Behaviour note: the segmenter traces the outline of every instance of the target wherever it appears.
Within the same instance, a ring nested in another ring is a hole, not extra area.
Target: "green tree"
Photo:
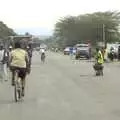
[[[13,35],[17,35],[16,34],[11,28],[7,27],[8,26],[1,21],[0,24],[0,39],[4,39],[9,36]]]
[[[58,44],[62,46],[73,45],[74,45],[77,43],[86,42],[89,40],[90,40],[92,44],[96,44],[96,43],[104,40],[104,36],[106,42],[112,42],[118,40],[119,36],[119,32],[120,16],[120,12],[113,11],[113,12],[108,11],[106,12],[98,12],[91,14],[80,15],[76,17],[72,16],[65,17],[60,19],[59,22],[56,23],[55,27],[54,36],[56,39]],[[105,37],[104,35],[105,33]]]
[[[8,25],[4,24],[1,20],[0,23],[0,45],[1,43],[5,45],[5,46],[11,43],[9,36],[12,36],[17,34],[10,28],[6,26]]]

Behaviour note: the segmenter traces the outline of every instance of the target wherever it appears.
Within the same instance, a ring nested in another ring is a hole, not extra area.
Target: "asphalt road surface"
[[[0,82],[0,120],[120,120],[120,62],[109,63],[105,63],[104,68],[104,77],[96,77],[93,68],[92,69],[93,62],[85,60],[76,61],[68,56],[63,55],[58,53],[47,52],[47,58],[45,64],[41,63],[39,53],[35,52],[33,57],[32,70],[31,74],[27,77],[26,88],[26,92],[25,96],[24,101],[17,103],[14,102],[14,94],[13,88],[10,84],[10,80],[7,82]]]

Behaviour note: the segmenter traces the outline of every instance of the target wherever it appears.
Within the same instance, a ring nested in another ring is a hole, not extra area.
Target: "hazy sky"
[[[118,10],[120,11],[120,0],[0,0],[0,20],[7,24],[10,27],[14,29],[19,31],[20,30],[25,29],[27,30],[32,28],[35,30],[36,28],[36,33],[42,32],[42,28],[43,29],[43,34],[52,31],[54,27],[54,25],[59,18],[68,15],[77,15],[86,13],[90,13],[98,11]],[[40,32],[38,28],[41,28],[41,30]]]

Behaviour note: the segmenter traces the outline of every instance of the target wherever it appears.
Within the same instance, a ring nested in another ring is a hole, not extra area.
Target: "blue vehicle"
[[[64,50],[64,55],[68,55],[73,54],[75,55],[76,53],[76,48],[72,47],[66,47]]]

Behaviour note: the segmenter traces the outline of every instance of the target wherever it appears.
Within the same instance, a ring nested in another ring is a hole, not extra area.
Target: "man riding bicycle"
[[[45,62],[45,50],[43,49],[41,49],[41,61],[44,62]]]
[[[102,53],[100,49],[98,48],[96,48],[96,53],[95,58],[96,62],[95,60],[95,65],[93,66],[96,72],[96,75],[103,75],[103,64],[104,62]]]
[[[15,49],[11,51],[10,56],[10,68],[12,72],[12,84],[14,87],[15,81],[15,71],[18,70],[19,71],[18,76],[19,77],[21,78],[22,84],[22,96],[24,96],[24,94],[25,80],[27,71],[28,61],[29,61],[27,52],[21,48],[21,46],[20,42],[16,42],[15,45]]]
[[[105,62],[104,61],[103,55],[100,49],[98,48],[96,48],[96,53],[95,60],[96,58],[96,63],[101,65]]]

